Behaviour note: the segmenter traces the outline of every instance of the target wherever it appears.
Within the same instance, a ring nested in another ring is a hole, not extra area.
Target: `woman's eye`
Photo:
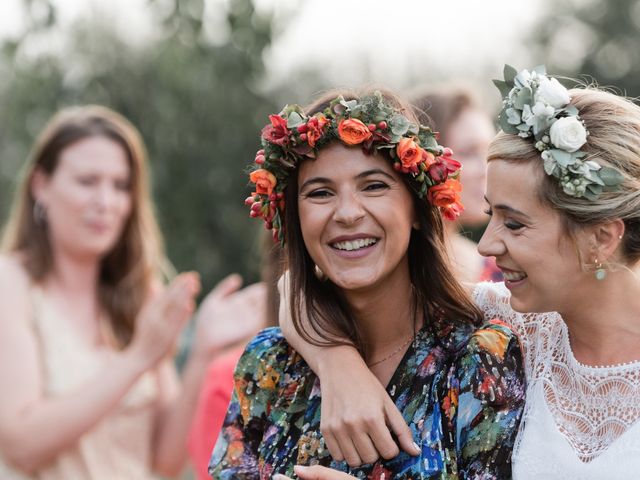
[[[367,191],[375,191],[384,189],[388,188],[388,185],[382,182],[374,182],[376,183],[371,183],[366,186],[364,190]]]
[[[306,197],[311,198],[325,198],[329,196],[330,194],[331,193],[327,190],[321,189],[317,190],[314,190],[306,194]]]
[[[97,180],[93,177],[78,177],[77,179],[78,183],[84,186],[90,186],[95,184]]]
[[[120,191],[129,191],[131,187],[130,182],[128,181],[119,181],[115,182],[115,188]]]
[[[515,221],[506,221],[504,226],[510,230],[518,230],[524,227],[525,225]]]
[[[492,212],[491,208],[488,208],[484,210],[484,212],[486,215],[491,216],[493,215],[493,210]]]

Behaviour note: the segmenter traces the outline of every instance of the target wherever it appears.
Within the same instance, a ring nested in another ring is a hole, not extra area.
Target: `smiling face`
[[[65,148],[60,154],[56,168],[50,176],[39,170],[33,179],[33,192],[35,197],[46,210],[46,219],[49,238],[53,246],[75,256],[86,258],[100,258],[111,251],[120,238],[125,224],[131,214],[132,200],[130,191],[131,175],[129,162],[125,151],[121,145],[103,136],[91,136],[78,141]]]
[[[480,253],[485,256],[494,256],[505,277],[505,284],[511,291],[511,305],[516,311],[529,312],[564,311],[575,299],[575,292],[587,292],[593,285],[593,275],[583,271],[575,244],[565,230],[560,214],[540,202],[538,192],[542,171],[541,165],[531,162],[516,163],[497,160],[489,162],[486,196],[491,216],[490,222],[478,246]]]
[[[347,290],[361,290],[379,286],[385,282],[400,278],[408,281],[409,273],[407,254],[411,232],[415,219],[412,195],[399,176],[381,155],[367,155],[358,148],[351,148],[335,143],[321,150],[316,159],[302,162],[298,174],[298,208],[301,230],[305,245],[313,260],[327,277],[340,288]]]

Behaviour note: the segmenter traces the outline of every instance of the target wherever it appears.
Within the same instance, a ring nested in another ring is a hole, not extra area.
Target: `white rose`
[[[574,117],[565,117],[559,119],[553,123],[550,129],[550,136],[551,142],[555,147],[570,152],[576,152],[580,147],[586,143],[587,132],[583,124]]]
[[[539,85],[535,97],[535,101],[541,101],[557,109],[561,108],[570,103],[570,97],[567,89],[554,78],[549,79],[547,76],[540,76]]]

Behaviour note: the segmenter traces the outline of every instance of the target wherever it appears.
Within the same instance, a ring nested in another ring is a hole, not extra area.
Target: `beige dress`
[[[155,478],[151,472],[151,446],[154,410],[158,395],[157,377],[151,373],[145,373],[123,398],[114,411],[98,423],[94,428],[83,435],[74,447],[61,454],[51,463],[30,477],[14,470],[0,460],[0,480],[29,479],[50,480],[142,480]],[[74,333],[69,330],[56,311],[47,301],[38,288],[32,290],[34,311],[33,328],[40,347],[46,396],[56,396],[74,389],[88,379],[98,374],[108,357],[108,353],[91,351]]]

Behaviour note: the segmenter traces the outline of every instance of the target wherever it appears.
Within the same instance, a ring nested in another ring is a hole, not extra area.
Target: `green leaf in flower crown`
[[[304,123],[304,121],[302,117],[298,112],[294,111],[292,111],[289,115],[287,119],[287,128],[292,129]]]
[[[585,191],[582,196],[586,198],[590,201],[594,201],[598,199],[599,194],[595,193],[590,189],[591,185],[589,185]]]
[[[405,116],[400,114],[396,114],[390,119],[389,125],[393,134],[401,136],[406,134],[411,124]]]
[[[606,186],[614,187],[620,185],[624,180],[624,176],[616,169],[609,167],[604,167],[598,171],[600,177]]]
[[[340,103],[342,105],[348,109],[349,111],[356,107],[357,103],[358,104],[357,100],[352,100],[348,101],[344,100],[341,100]]]
[[[512,83],[518,72],[515,68],[507,64],[505,64],[503,71],[504,81],[507,83]]]
[[[498,119],[500,128],[506,133],[511,134],[518,134],[518,129],[513,125],[509,123],[507,115],[504,112],[500,114]]]
[[[421,143],[422,147],[423,148],[427,150],[434,150],[438,149],[439,146],[435,137],[433,134],[430,134],[425,136]]]
[[[532,91],[528,88],[523,88],[518,91],[513,102],[515,108],[520,109],[518,110],[523,110],[524,106],[533,104],[533,96]]]
[[[559,165],[566,168],[569,165],[575,162],[570,153],[563,150],[557,149],[550,149],[549,152],[554,158]]]
[[[500,93],[503,98],[508,97],[510,91],[512,87],[506,82],[502,80],[495,80],[494,78],[493,82],[495,86],[499,89]]]
[[[547,75],[545,65],[539,65],[535,67],[534,67],[532,71],[537,73],[541,75]]]

